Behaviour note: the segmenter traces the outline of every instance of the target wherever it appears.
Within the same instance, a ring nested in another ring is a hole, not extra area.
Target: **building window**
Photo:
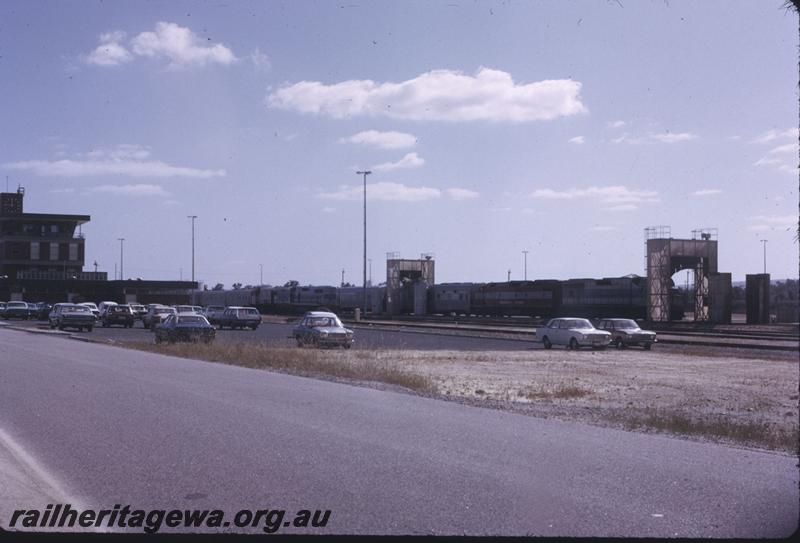
[[[77,261],[78,259],[78,244],[76,243],[70,243],[69,246],[69,254],[68,259],[71,261]]]
[[[40,258],[40,247],[39,242],[32,242],[30,246],[30,259],[33,260],[39,260]]]
[[[50,228],[50,232],[53,233],[58,233],[59,231],[59,229],[58,225],[51,225]]]
[[[51,242],[49,245],[49,259],[52,261],[58,260],[59,252],[59,244],[55,242]]]

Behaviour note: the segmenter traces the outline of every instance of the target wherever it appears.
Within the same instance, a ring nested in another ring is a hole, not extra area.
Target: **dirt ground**
[[[565,350],[519,352],[381,351],[374,353],[379,360],[410,373],[423,375],[435,383],[438,394],[456,400],[540,416],[648,431],[658,431],[712,439],[755,447],[797,451],[800,377],[797,353],[788,353],[776,360],[773,353],[762,359],[749,352],[746,357],[735,358],[660,351],[656,348],[649,352],[636,349],[574,352]]]

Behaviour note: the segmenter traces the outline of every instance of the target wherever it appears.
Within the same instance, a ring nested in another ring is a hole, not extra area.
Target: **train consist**
[[[619,317],[644,319],[646,315],[646,281],[644,277],[632,275],[618,278],[521,281],[495,283],[444,283],[427,287],[427,313],[448,315],[527,316],[545,318],[563,316],[594,318],[599,317]],[[364,289],[358,287],[298,286],[278,287],[265,286],[246,289],[196,292],[194,303],[201,305],[255,306],[265,313],[296,315],[323,307],[339,313],[349,313],[364,305]],[[375,314],[386,314],[386,287],[367,287],[367,312]],[[672,288],[672,320],[683,319],[684,301],[677,289]]]

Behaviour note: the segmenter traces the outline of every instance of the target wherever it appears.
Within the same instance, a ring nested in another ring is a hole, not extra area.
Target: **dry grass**
[[[568,399],[581,398],[589,395],[593,392],[589,390],[575,386],[559,384],[560,385],[541,387],[534,389],[530,388],[521,390],[517,393],[518,397],[524,397],[532,401],[544,399]]]
[[[365,352],[343,351],[326,351],[314,349],[276,348],[264,344],[250,343],[241,343],[229,344],[178,343],[174,344],[129,344],[131,348],[167,355],[259,369],[266,369],[304,376],[318,377],[322,376],[349,380],[379,382],[398,386],[418,392],[429,394],[437,393],[436,387],[432,380],[423,375],[403,370],[385,360],[381,360]]]
[[[763,420],[737,420],[729,416],[720,414],[697,417],[684,412],[649,407],[638,410],[628,410],[622,413],[616,413],[611,417],[627,428],[633,430],[651,430],[689,436],[704,436],[747,445],[794,451],[798,448],[798,433],[796,429],[782,428]]]

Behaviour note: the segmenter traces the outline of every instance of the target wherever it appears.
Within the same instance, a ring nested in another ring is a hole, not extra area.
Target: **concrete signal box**
[[[396,253],[387,253],[387,279],[386,283],[387,305],[387,312],[391,315],[409,314],[422,315],[427,314],[427,288],[435,284],[435,262],[432,254],[423,254],[420,259],[403,259]]]

